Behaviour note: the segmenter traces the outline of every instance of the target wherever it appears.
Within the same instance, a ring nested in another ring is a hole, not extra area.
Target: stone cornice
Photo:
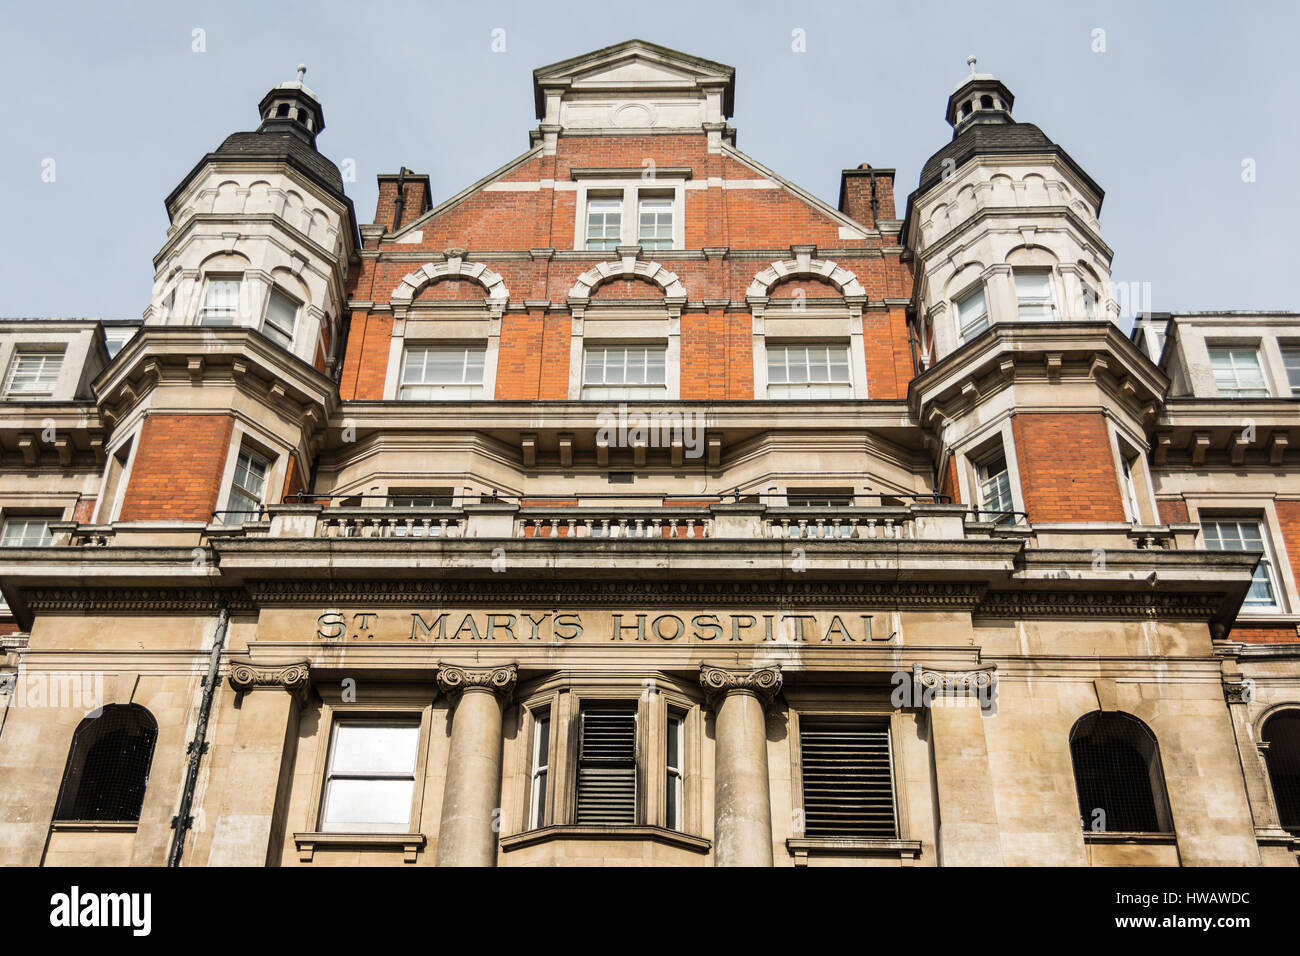
[[[769,706],[784,684],[779,664],[757,669],[730,669],[705,663],[700,665],[700,683],[706,695],[710,708],[716,710],[725,696],[733,692],[751,693],[758,698],[765,708]]]

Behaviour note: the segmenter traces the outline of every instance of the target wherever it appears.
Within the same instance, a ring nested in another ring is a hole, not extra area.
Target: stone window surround
[[[784,695],[788,704],[787,714],[791,785],[790,789],[791,807],[796,820],[803,820],[802,764],[800,726],[801,718],[875,719],[888,724],[890,740],[890,758],[896,832],[893,838],[848,838],[806,837],[801,829],[785,841],[788,852],[798,865],[806,865],[808,855],[834,853],[853,856],[895,856],[905,860],[919,858],[922,842],[915,835],[909,814],[905,775],[897,770],[903,763],[899,755],[907,739],[904,726],[906,714],[903,709],[893,707],[887,697],[880,700],[828,700],[813,694],[805,695],[787,688]]]
[[[588,683],[566,674],[563,680],[550,678],[519,700],[519,727],[514,764],[522,769],[516,789],[515,811],[509,817],[514,832],[501,836],[525,836],[539,830],[576,827],[576,788],[581,702],[637,702],[636,822],[630,828],[648,828],[702,840],[702,750],[703,716],[698,695],[685,690],[686,684],[657,674],[649,678],[593,678]],[[669,713],[683,718],[683,782],[682,829],[666,829],[666,730]],[[541,827],[531,828],[531,774],[535,713],[548,712],[550,723],[549,763],[545,812]],[[605,835],[581,827],[583,839],[600,839]]]
[[[246,425],[237,418],[232,426],[226,462],[222,472],[215,511],[226,511],[239,454],[247,446],[266,458],[270,464],[262,497],[262,505],[278,503],[280,495],[278,489],[282,489],[287,473],[289,456],[293,453],[278,452],[266,433],[254,433]]]
[[[1267,609],[1255,610],[1242,605],[1238,623],[1252,622],[1267,623],[1275,621],[1289,623],[1300,620],[1300,586],[1291,570],[1293,566],[1286,550],[1285,539],[1275,511],[1273,496],[1253,495],[1245,496],[1186,492],[1184,498],[1188,512],[1188,521],[1201,527],[1203,520],[1235,518],[1259,521],[1269,550],[1266,556],[1272,561],[1274,582],[1280,606],[1278,610]],[[1198,535],[1201,548],[1206,547],[1202,536]]]
[[[1135,525],[1157,526],[1162,524],[1155,499],[1153,483],[1148,462],[1149,447],[1141,435],[1122,427],[1114,416],[1108,413],[1104,416],[1110,440],[1117,482],[1120,487],[1121,497],[1126,513],[1130,507],[1122,485],[1122,458],[1136,462],[1136,468],[1130,468],[1138,507],[1138,515],[1132,516],[1131,523]],[[1132,454],[1125,454],[1126,448]]]
[[[51,394],[47,396],[0,395],[0,400],[31,402],[55,402],[73,400],[91,348],[91,333],[79,331],[74,332],[49,329],[34,330],[19,330],[11,337],[7,336],[0,341],[0,387],[7,390],[18,353],[41,351],[56,352],[62,355],[62,361]]]
[[[406,862],[414,862],[418,851],[428,840],[420,830],[424,805],[432,740],[434,689],[424,694],[382,691],[383,696],[364,703],[348,703],[338,699],[341,691],[331,690],[329,699],[322,700],[317,737],[317,751],[311,774],[311,787],[306,819],[307,829],[293,834],[302,862],[310,862],[314,849],[331,847],[364,848],[375,850],[403,851]],[[342,720],[373,720],[377,722],[394,718],[418,719],[420,727],[410,821],[407,831],[349,833],[320,830],[329,754],[335,723]],[[318,694],[323,687],[316,685]]]
[[[579,178],[576,184],[576,205],[573,250],[586,251],[586,231],[588,198],[591,193],[622,193],[621,239],[619,245],[639,245],[639,197],[641,191],[671,194],[673,201],[673,228],[672,251],[685,249],[685,177],[661,178],[653,176],[654,167],[645,167],[652,177],[631,179],[619,177],[606,178],[587,175]]]
[[[304,299],[301,292],[284,288],[276,283],[271,273],[260,269],[226,270],[218,269],[184,270],[170,280],[171,286],[164,298],[174,293],[181,304],[164,317],[164,324],[205,327],[200,319],[209,279],[239,279],[241,288],[240,299],[249,301],[249,322],[245,325],[236,319],[232,327],[254,329],[260,333],[264,324],[271,290],[277,288],[298,304],[293,340],[285,350],[311,364],[317,353],[323,353],[321,330],[327,326],[327,317],[320,307]],[[192,283],[195,294],[191,303],[185,305],[180,287],[187,279]],[[303,354],[310,342],[310,354]]]
[[[768,319],[781,326],[796,320],[804,324],[804,330],[788,329],[789,334],[779,334],[780,344],[795,344],[801,339],[824,342],[848,343],[853,399],[866,399],[869,394],[862,315],[868,297],[855,274],[832,261],[815,258],[816,247],[812,245],[791,246],[792,259],[775,261],[755,275],[745,295],[751,316],[754,392],[755,399],[767,400],[768,385],[766,340]],[[774,305],[769,293],[774,286],[786,280],[804,278],[831,285],[842,297],[843,305],[812,306],[796,309],[780,300]]]
[[[118,519],[129,483],[139,444],[137,439],[143,427],[143,419],[138,419],[131,427],[123,429],[111,446],[105,448],[105,466],[98,486],[101,490],[106,488],[115,467],[122,468],[117,478],[117,484],[112,502],[101,497],[96,503],[95,524],[108,524]],[[119,452],[126,444],[130,445],[125,462],[119,464]]]
[[[1024,512],[1026,508],[1012,426],[1012,413],[1007,411],[985,426],[965,436],[948,450],[956,456],[957,483],[961,501],[969,507],[981,507],[978,491],[977,462],[992,453],[994,446],[1000,442],[1000,449],[1006,460],[1014,510]]]

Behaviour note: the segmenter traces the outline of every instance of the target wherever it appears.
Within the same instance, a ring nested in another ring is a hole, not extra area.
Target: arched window
[[[1173,832],[1157,744],[1154,736],[1143,722],[1127,714],[1097,712],[1083,716],[1075,725],[1069,738],[1081,818],[1085,830],[1116,832]]]
[[[980,98],[980,106],[984,109],[990,109],[994,108],[994,103],[992,95],[985,95]]]
[[[283,103],[278,106],[276,115],[279,117],[288,117],[290,108],[289,104]]]
[[[1267,745],[1265,756],[1281,826],[1294,833],[1300,831],[1300,710],[1287,710],[1272,716],[1265,723],[1260,736]]]
[[[106,705],[99,716],[86,717],[75,730],[55,814],[55,820],[131,822],[139,819],[157,735],[157,722],[144,707],[133,705]]]

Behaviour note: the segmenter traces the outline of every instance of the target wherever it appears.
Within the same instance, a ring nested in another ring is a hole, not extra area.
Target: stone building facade
[[[736,147],[733,69],[637,40],[537,69],[528,150],[451,198],[437,200],[424,173],[381,175],[374,222],[359,224],[337,167],[316,148],[325,114],[301,73],[263,98],[256,131],[232,134],[166,198],[170,223],[143,320],[0,320],[0,643],[0,863],[37,865],[1297,865],[1300,846],[1300,487],[1292,445],[1300,441],[1300,332],[1295,314],[1144,314],[1125,335],[1100,224],[1102,188],[1038,127],[1012,118],[1012,91],[974,68],[947,100],[953,139],[933,156],[900,211],[891,168],[845,169],[836,206],[811,195]]]

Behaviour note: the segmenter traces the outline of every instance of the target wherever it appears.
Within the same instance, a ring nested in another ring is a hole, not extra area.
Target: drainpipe
[[[223,600],[220,606],[199,713],[194,735],[188,746],[189,761],[180,804],[177,815],[172,819],[172,826],[175,831],[167,862],[167,867],[179,867],[184,848],[185,838],[192,825],[191,810],[202,756],[207,750],[206,734],[216,688],[221,656],[224,649],[229,613]]]
[[[870,172],[870,206],[872,218],[872,228],[878,229],[878,206],[876,180],[876,174],[873,168]]]
[[[398,181],[397,179],[394,219],[393,226],[391,232],[394,233],[400,228],[402,221],[402,216],[405,204],[404,195],[404,184],[406,180],[406,176],[410,171],[403,165],[399,171]]]

